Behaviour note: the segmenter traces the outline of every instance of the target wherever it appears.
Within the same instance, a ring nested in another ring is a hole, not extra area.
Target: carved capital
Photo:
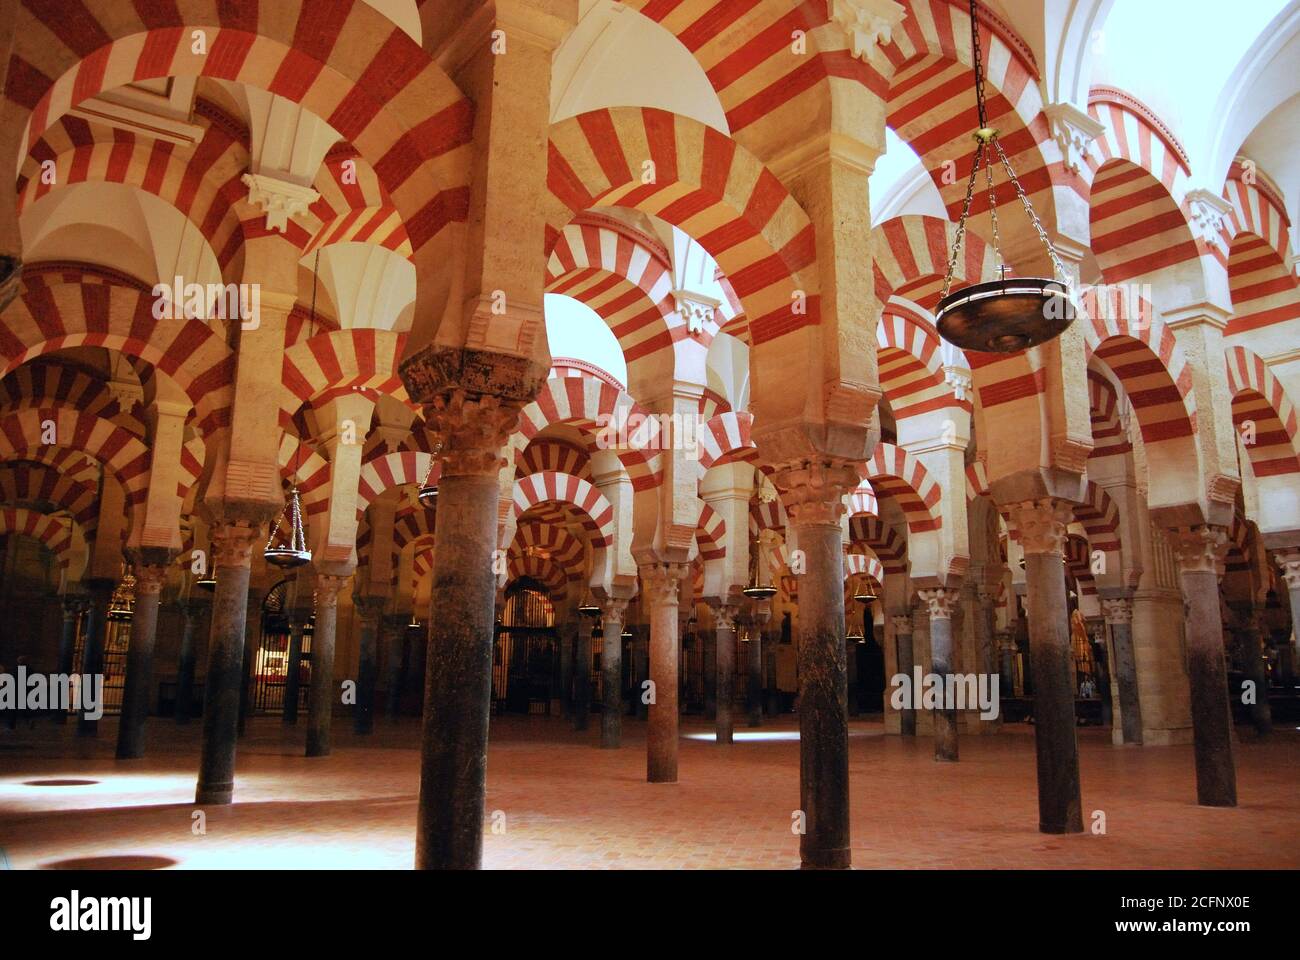
[[[1191,226],[1193,234],[1214,246],[1223,248],[1224,241],[1221,233],[1226,222],[1233,212],[1232,204],[1208,189],[1198,188],[1187,192],[1185,199],[1191,216]]]
[[[1300,550],[1291,550],[1293,551],[1279,552],[1276,556],[1276,561],[1282,572],[1283,577],[1290,591],[1300,590]]]
[[[1108,598],[1101,601],[1106,624],[1130,624],[1132,619],[1132,600],[1128,598]]]
[[[1180,573],[1208,572],[1217,576],[1226,557],[1227,547],[1227,531],[1222,527],[1204,524],[1172,528],[1164,532],[1175,556]]]
[[[931,620],[951,620],[953,611],[959,601],[960,591],[949,588],[932,588],[919,590],[918,595],[926,605],[928,614]]]
[[[913,622],[910,615],[896,615],[891,618],[894,631],[896,636],[910,636],[913,632]]]
[[[1066,537],[1066,527],[1074,515],[1070,503],[1053,498],[1042,498],[1008,505],[1009,516],[1018,533],[1020,542],[1025,554],[1041,554],[1063,556],[1063,548]]]
[[[353,603],[357,610],[363,623],[377,623],[382,613],[386,600],[384,596],[362,594],[362,595],[353,594]]]
[[[438,455],[444,461],[441,477],[477,475],[495,476],[506,463],[501,450],[517,424],[522,404],[487,395],[472,399],[463,390],[457,389],[436,398],[425,408],[425,418],[440,447]]]
[[[626,612],[629,600],[619,598],[609,598],[601,601],[602,619],[608,621],[614,621],[620,624],[625,624]]]
[[[265,215],[267,228],[283,233],[287,232],[288,218],[305,214],[310,206],[319,199],[320,195],[315,189],[285,180],[260,174],[245,173],[240,180],[249,189],[248,198],[249,203],[260,208]]]
[[[688,574],[688,565],[683,563],[656,562],[643,565],[639,568],[643,587],[646,598],[651,605],[676,607],[678,603],[679,588],[682,581]]]
[[[76,596],[64,596],[62,604],[63,616],[65,620],[73,620],[83,613],[87,611],[89,607],[89,603],[84,597]]]
[[[226,567],[249,567],[251,563],[251,552],[254,542],[259,539],[261,531],[242,521],[218,523],[211,528],[210,535],[214,570]]]
[[[1103,125],[1071,103],[1062,102],[1045,105],[1044,111],[1051,125],[1052,134],[1062,153],[1064,166],[1073,173],[1078,173],[1084,164],[1089,146],[1104,130]]]
[[[882,65],[887,62],[880,45],[890,43],[892,39],[892,29],[900,24],[906,17],[906,8],[892,0],[830,0],[830,17],[846,34],[854,57]]]
[[[731,604],[719,604],[713,608],[716,629],[731,632],[736,630],[739,607]]]
[[[134,591],[137,597],[148,595],[159,595],[166,580],[168,569],[167,565],[151,564],[137,564],[133,570],[136,580]]]
[[[715,324],[720,301],[692,291],[682,290],[673,290],[672,293],[678,313],[686,324],[688,333],[698,336],[706,332],[706,326]]]
[[[773,478],[794,527],[823,525],[838,526],[845,509],[844,497],[856,489],[859,479],[856,471],[851,464],[831,461],[805,461],[801,464],[778,469]]]
[[[327,574],[317,574],[315,581],[315,609],[332,608],[337,608],[338,594],[349,578],[345,577]]]

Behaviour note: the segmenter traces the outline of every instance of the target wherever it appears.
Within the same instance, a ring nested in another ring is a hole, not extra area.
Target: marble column
[[[653,783],[676,783],[678,775],[679,688],[678,683],[678,594],[681,583],[689,573],[686,564],[655,562],[641,565],[640,571],[646,608],[650,621],[649,676],[653,697],[650,703],[647,737],[647,781]]]
[[[1264,635],[1261,622],[1264,610],[1251,604],[1244,604],[1238,611],[1239,635],[1244,677],[1254,685],[1254,703],[1249,705],[1252,725],[1260,736],[1266,736],[1272,733],[1271,707],[1268,696],[1268,680],[1264,657]]]
[[[437,435],[445,439],[438,508],[438,528],[433,557],[433,603],[439,614],[431,620],[427,646],[421,765],[415,864],[419,869],[478,869],[482,862],[488,731],[490,711],[497,580],[493,560],[498,538],[499,474],[505,463],[500,451],[517,422],[521,405],[486,396],[473,399],[459,388],[438,396],[425,406],[426,418]]]
[[[402,681],[402,668],[406,636],[408,629],[409,615],[404,614],[384,615],[382,622],[385,629],[384,638],[386,642],[385,685],[385,716],[391,719],[398,718]]]
[[[140,563],[135,566],[135,594],[116,752],[117,759],[141,759],[145,752],[145,727],[149,711],[153,684],[153,662],[160,597],[168,569],[165,563]]]
[[[254,672],[261,641],[262,619],[260,605],[259,590],[250,587],[246,602],[246,614],[240,697],[237,726],[237,734],[239,738],[245,737],[247,718],[250,711],[255,679]]]
[[[342,576],[320,573],[315,578],[315,619],[312,638],[310,683],[308,694],[308,725],[305,754],[308,757],[328,756],[331,750],[331,726],[333,707],[339,693],[334,677],[334,668],[338,593],[348,578]]]
[[[381,596],[362,595],[353,599],[360,617],[359,648],[356,701],[354,716],[354,733],[367,736],[373,732],[378,664],[378,639],[380,619],[386,599]]]
[[[561,718],[573,719],[573,691],[574,677],[573,670],[574,652],[579,626],[572,622],[566,622],[559,627],[561,703]]]
[[[89,601],[83,635],[81,674],[104,675],[104,654],[109,624],[107,614],[115,584],[110,578],[96,578],[87,582]],[[98,720],[90,718],[84,711],[78,718],[77,735],[84,737],[95,737],[98,733]]]
[[[58,672],[66,677],[73,673],[75,665],[75,650],[78,621],[88,606],[85,600],[76,596],[64,596],[62,607],[62,620],[58,656]],[[58,723],[67,724],[68,710],[59,709],[57,713]]]
[[[737,633],[736,619],[739,611],[736,605],[722,604],[714,609],[716,637],[715,642],[716,661],[715,680],[715,741],[720,744],[733,742],[734,726],[733,715]]]
[[[602,602],[603,643],[601,657],[602,686],[601,749],[619,749],[621,742],[623,706],[622,687],[622,634],[628,600],[611,598]]]
[[[948,689],[948,679],[952,672],[954,650],[952,622],[952,614],[960,596],[958,589],[944,588],[933,588],[918,590],[919,598],[927,605],[929,617],[932,673],[942,680],[944,691]],[[955,704],[947,703],[945,695],[945,701],[933,715],[935,761],[953,762],[958,760],[958,734]],[[914,701],[921,691],[913,690]]]
[[[694,641],[700,645],[701,683],[700,691],[706,720],[714,720],[716,716],[718,693],[718,653],[715,628],[714,634],[700,630],[695,633]]]
[[[755,604],[752,627],[749,633],[747,656],[748,679],[747,688],[747,725],[751,728],[761,727],[763,718],[763,663],[764,633],[771,618],[771,601],[763,600]]]
[[[585,618],[578,623],[574,657],[574,681],[573,730],[584,731],[588,728],[592,693],[591,672],[593,661],[593,622]]]
[[[1008,629],[997,631],[996,636],[998,649],[1000,657],[1000,682],[1002,697],[1015,696],[1016,655],[1017,651],[1013,630]]]
[[[913,619],[910,613],[891,617],[897,650],[897,672],[909,678],[913,678],[913,670],[915,663],[913,648]],[[900,736],[916,736],[916,712],[914,707],[907,707],[900,712]],[[887,682],[893,679],[887,677]],[[911,702],[915,704],[915,697]]]
[[[800,602],[798,647],[801,809],[806,821],[800,842],[801,865],[805,869],[847,869],[850,865],[847,686],[841,519],[845,509],[843,497],[859,483],[857,473],[850,464],[813,462],[777,471],[773,478],[785,503],[797,544],[807,560],[799,589]]]
[[[188,724],[192,717],[193,705],[193,691],[196,668],[195,642],[195,630],[206,602],[192,598],[180,604],[182,618],[180,643],[178,652],[176,698],[174,708],[174,721],[180,725]]]
[[[1126,596],[1113,598],[1102,598],[1102,603],[1105,619],[1110,631],[1112,648],[1114,652],[1113,673],[1115,685],[1118,689],[1118,703],[1120,710],[1120,742],[1126,744],[1139,744],[1143,743],[1141,711],[1135,652],[1132,634],[1132,598]]]
[[[1067,525],[1074,515],[1070,503],[1052,497],[1009,504],[1010,518],[1018,531],[1026,560],[1026,597],[1033,690],[1040,832],[1052,834],[1075,833],[1083,831],[1074,696],[1074,673],[1069,629],[1063,554]]]
[[[251,553],[254,541],[262,537],[261,528],[221,521],[211,529],[212,557],[216,580],[213,598],[204,702],[202,743],[196,797],[197,804],[229,804],[233,796],[239,709],[243,674],[243,661]]]
[[[1237,806],[1237,794],[1232,742],[1218,576],[1218,561],[1226,551],[1226,530],[1212,525],[1173,528],[1168,536],[1176,558],[1186,606],[1185,630],[1187,662],[1190,687],[1198,804],[1206,806]]]
[[[286,676],[282,707],[282,723],[289,725],[296,724],[299,710],[303,640],[307,617],[307,610],[299,608],[291,611],[290,631],[288,644]]]
[[[645,685],[650,679],[649,636],[649,624],[640,624],[634,631],[634,662],[636,673],[635,696],[635,714],[638,720],[648,720],[649,706],[645,695],[646,691]]]

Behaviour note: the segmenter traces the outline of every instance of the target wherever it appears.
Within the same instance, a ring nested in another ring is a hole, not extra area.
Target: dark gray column
[[[1254,688],[1254,702],[1249,705],[1252,725],[1260,736],[1268,736],[1272,731],[1271,708],[1268,697],[1268,681],[1264,655],[1264,636],[1261,621],[1265,610],[1250,603],[1234,605],[1239,646],[1245,680],[1250,681]],[[1230,697],[1236,698],[1242,695],[1242,691],[1230,690]]]
[[[686,564],[666,563],[647,563],[640,567],[644,605],[650,620],[649,678],[652,684],[653,698],[648,710],[647,753],[647,780],[652,783],[676,783],[678,774],[679,690],[678,605],[679,589],[683,579],[689,575]]]
[[[948,677],[953,673],[953,638],[952,615],[960,596],[960,591],[952,588],[933,588],[918,591],[920,598],[928,607],[932,672],[942,680],[946,691]],[[947,762],[958,761],[958,733],[955,707],[951,704],[945,704],[934,712],[933,720],[935,761]],[[914,699],[920,692],[913,690]]]
[[[1077,833],[1083,830],[1074,702],[1074,675],[1068,618],[1063,551],[1066,529],[1074,514],[1069,503],[1052,497],[1009,504],[1010,517],[1019,533],[1026,561],[1026,596],[1033,689],[1040,832],[1052,834]]]
[[[622,634],[628,600],[611,598],[605,600],[602,605],[603,641],[601,659],[602,683],[601,749],[618,749],[621,743],[623,704],[622,691]]]
[[[333,707],[339,693],[334,680],[334,668],[338,594],[347,577],[320,573],[315,578],[315,619],[312,639],[310,684],[308,694],[308,725],[305,755],[309,757],[328,756],[331,750],[331,727]]]
[[[353,599],[360,616],[359,649],[356,701],[354,716],[354,732],[361,735],[373,733],[375,700],[378,669],[378,644],[379,624],[385,602],[385,597],[364,595]]]
[[[1289,642],[1292,647],[1288,656],[1281,657],[1283,682],[1290,683],[1294,680],[1294,667],[1300,654],[1295,645],[1300,638],[1300,549],[1293,547],[1276,551],[1275,559],[1280,568],[1287,587],[1292,622]]]
[[[701,686],[700,690],[706,719],[713,720],[716,716],[718,693],[717,686],[718,652],[715,632],[697,630],[694,640],[701,646]]]
[[[560,653],[561,717],[567,719],[573,716],[574,653],[579,625],[569,620],[558,628]]]
[[[1114,660],[1112,667],[1118,692],[1120,712],[1121,739],[1123,744],[1141,744],[1143,740],[1141,712],[1134,643],[1132,635],[1132,596],[1105,597],[1102,602],[1105,619],[1110,631]]]
[[[738,606],[723,604],[714,608],[715,624],[715,742],[721,744],[732,743],[734,739],[734,723],[733,719],[734,689],[733,682],[735,673],[737,634],[736,618],[738,614]]]
[[[998,631],[996,635],[997,643],[1000,656],[1000,683],[1001,695],[1006,697],[1015,696],[1015,659],[1017,652],[1013,630],[1007,629]]]
[[[255,539],[262,536],[261,529],[230,523],[219,523],[211,529],[212,557],[217,582],[214,590],[204,700],[203,733],[196,799],[198,804],[225,804],[231,802],[233,793],[239,710],[243,673],[243,661],[251,551]]]
[[[1186,608],[1185,629],[1187,660],[1190,685],[1198,803],[1205,806],[1237,806],[1237,797],[1218,580],[1218,560],[1226,550],[1226,532],[1223,528],[1209,525],[1173,528],[1170,532],[1170,541],[1177,559]]]
[[[63,614],[58,655],[58,672],[66,677],[71,675],[75,665],[75,648],[78,622],[89,606],[84,598],[70,594],[64,597],[62,608]],[[59,709],[57,713],[58,723],[66,725],[68,713],[65,709]]]
[[[758,601],[755,605],[751,628],[748,632],[749,640],[747,644],[747,725],[751,728],[761,727],[763,718],[763,641],[764,631],[771,617],[771,608],[770,601]]]
[[[592,691],[591,686],[591,670],[593,662],[592,624],[590,620],[584,619],[577,624],[574,660],[574,678],[573,729],[577,731],[585,731],[588,727]]]
[[[896,647],[897,673],[913,678],[914,657],[913,648],[913,617],[909,614],[892,616]],[[916,712],[913,706],[900,710],[900,736],[916,736]]]
[[[291,611],[291,616],[286,675],[282,707],[282,723],[294,726],[298,720],[301,683],[301,670],[304,632],[309,614],[309,610],[304,608],[296,608]]]
[[[847,671],[844,632],[844,578],[840,518],[844,510],[843,497],[857,485],[858,477],[852,466],[815,463],[776,472],[774,479],[785,503],[798,547],[806,556],[806,570],[801,579],[798,642],[801,811],[807,819],[799,847],[803,869],[847,869],[851,862],[848,761]]]
[[[104,672],[104,653],[109,623],[107,614],[115,584],[111,579],[97,578],[88,581],[87,586],[90,596],[84,629],[81,674],[90,676],[92,684],[95,676],[102,676]],[[84,711],[78,718],[77,735],[85,737],[95,737],[98,733],[98,719],[91,719]]]
[[[645,684],[650,680],[649,663],[649,624],[638,624],[633,631],[635,635],[633,642],[636,682],[634,686],[635,706],[635,714],[638,720],[648,720],[649,707],[645,697]]]
[[[174,719],[177,724],[188,724],[192,716],[193,708],[193,692],[196,668],[195,641],[195,634],[202,611],[207,602],[199,599],[191,598],[180,605],[182,616],[182,629],[178,653],[176,699],[174,709]]]
[[[160,597],[168,569],[165,562],[157,563],[138,562],[135,567],[135,595],[116,753],[117,759],[135,759],[143,757],[145,752],[145,729],[153,687],[153,661]]]
[[[240,738],[245,736],[247,717],[250,712],[254,680],[253,674],[261,641],[262,620],[259,595],[260,591],[250,588],[246,602],[244,649],[242,660],[242,671],[237,729],[237,733]]]
[[[385,615],[381,621],[383,627],[381,638],[386,652],[384,669],[385,681],[385,716],[394,719],[398,716],[402,681],[402,667],[405,639],[410,617],[403,614]]]

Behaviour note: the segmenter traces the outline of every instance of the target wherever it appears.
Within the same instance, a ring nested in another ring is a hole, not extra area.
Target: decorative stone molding
[[[1065,167],[1073,173],[1079,173],[1085,163],[1089,146],[1104,131],[1104,125],[1070,102],[1047,104],[1043,109],[1049,121],[1052,134],[1061,151]]]
[[[320,194],[312,188],[262,174],[245,173],[240,181],[249,188],[248,201],[264,212],[268,229],[286,233],[289,217],[304,215],[310,206],[319,199]]]
[[[1185,197],[1190,215],[1193,234],[1213,245],[1222,247],[1224,243],[1222,231],[1233,211],[1231,203],[1203,188],[1198,188],[1187,192]]]
[[[261,530],[241,521],[218,523],[211,528],[210,535],[214,570],[224,567],[249,567],[251,563],[251,552],[254,541],[260,538]]]
[[[973,376],[971,371],[967,368],[945,364],[945,381],[952,389],[954,398],[958,401],[964,401],[970,396],[973,385]]]
[[[906,17],[906,8],[892,0],[830,0],[830,18],[843,29],[850,42],[853,57],[874,62],[881,66],[887,62],[880,45],[892,42],[892,29],[900,24]]]
[[[1008,513],[1019,534],[1020,543],[1025,554],[1041,554],[1063,556],[1063,548],[1066,536],[1066,527],[1073,517],[1073,510],[1069,503],[1053,498],[1043,498],[1008,505]]]
[[[326,574],[317,574],[315,581],[315,609],[332,608],[337,606],[339,592],[349,578],[341,576]]]
[[[688,332],[693,335],[702,335],[705,331],[705,324],[715,324],[720,301],[696,292],[684,290],[673,290],[672,294],[674,298],[677,311],[686,323]]]
[[[838,525],[845,510],[844,497],[855,489],[859,482],[857,471],[851,464],[830,462],[806,462],[802,465],[778,470],[772,477],[781,494],[792,526]]]
[[[1175,557],[1180,573],[1206,572],[1218,575],[1220,565],[1227,553],[1227,532],[1223,527],[1207,525],[1186,526],[1166,530],[1166,535]]]
[[[716,629],[732,632],[736,631],[739,607],[731,604],[720,604],[713,608]]]
[[[913,623],[911,615],[895,615],[891,619],[895,635],[910,636],[913,632]]]
[[[1101,600],[1105,622],[1110,625],[1131,623],[1132,617],[1132,600],[1128,598],[1107,598]]]
[[[922,602],[926,604],[928,615],[931,620],[951,620],[953,611],[959,601],[961,591],[948,588],[931,588],[919,590],[918,595]]]
[[[1052,455],[1051,462],[1054,467],[1073,473],[1081,474],[1085,472],[1088,460],[1095,446],[1091,438],[1077,438],[1061,435],[1052,437],[1051,445]]]
[[[625,624],[626,611],[630,600],[619,598],[608,598],[601,602],[602,614],[602,619],[607,620],[616,621],[621,624]]]

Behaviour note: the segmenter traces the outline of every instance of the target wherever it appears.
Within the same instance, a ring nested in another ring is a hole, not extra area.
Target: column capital
[[[735,631],[737,626],[737,620],[739,613],[739,606],[732,604],[718,604],[712,606],[715,619],[715,625],[717,629],[728,631]]]
[[[1165,533],[1176,558],[1180,573],[1209,572],[1217,576],[1227,551],[1227,531],[1223,527],[1205,524],[1190,526],[1183,526],[1166,529]]]
[[[645,591],[645,596],[651,605],[676,607],[678,603],[678,593],[681,582],[688,574],[688,565],[684,563],[656,562],[641,565],[639,570]]]
[[[425,418],[441,446],[438,455],[444,462],[441,477],[476,475],[495,477],[506,462],[501,451],[516,426],[524,403],[487,395],[471,399],[463,389],[455,389],[433,399],[425,408]]]
[[[142,563],[136,565],[133,571],[136,581],[134,589],[136,596],[159,595],[165,582],[169,566],[162,564],[146,564]]]
[[[1125,597],[1105,598],[1101,599],[1105,622],[1110,625],[1131,623],[1132,615],[1132,599]]]
[[[209,533],[212,549],[212,557],[214,569],[225,567],[243,567],[247,568],[251,566],[251,551],[255,540],[260,539],[261,528],[251,526],[245,521],[223,521],[212,526]]]
[[[918,596],[928,607],[928,614],[931,620],[950,620],[954,609],[959,600],[960,593],[957,589],[938,587],[918,590]]]
[[[1066,537],[1066,528],[1073,516],[1072,505],[1066,501],[1050,497],[1009,504],[1007,508],[1011,520],[1017,531],[1024,554],[1040,554],[1063,556],[1063,549]]]
[[[891,618],[894,631],[896,635],[911,635],[913,632],[913,623],[911,615],[895,615]]]
[[[772,477],[786,507],[792,526],[839,526],[840,518],[846,509],[843,498],[857,488],[859,481],[857,470],[847,461],[820,460],[806,461],[797,464],[779,467]]]
[[[337,606],[339,592],[349,578],[342,576],[320,573],[315,577],[315,604],[317,609],[326,608],[333,608]]]
[[[600,602],[602,618],[616,621],[621,624],[625,622],[626,611],[630,600],[622,598],[607,598]]]
[[[1300,589],[1300,548],[1284,551],[1279,551],[1274,558],[1282,571],[1282,576],[1290,590]]]
[[[354,591],[353,602],[363,621],[378,621],[381,615],[387,598],[378,595],[368,594],[358,594]]]

